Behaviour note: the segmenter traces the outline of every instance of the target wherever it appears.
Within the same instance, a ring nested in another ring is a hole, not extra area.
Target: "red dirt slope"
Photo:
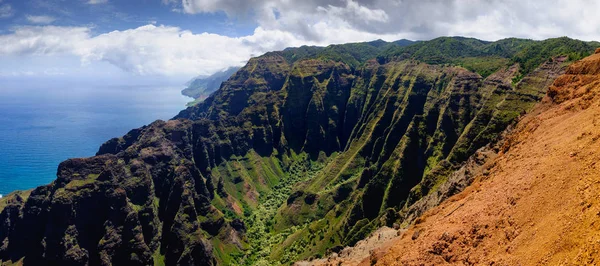
[[[315,264],[336,265],[442,265],[446,264],[461,265],[600,265],[600,54],[595,54],[570,66],[566,74],[558,78],[548,92],[548,96],[535,110],[520,121],[515,131],[508,139],[502,153],[493,162],[488,174],[481,176],[466,190],[426,213],[409,230],[392,240],[382,241],[370,255],[338,257],[320,260]]]
[[[566,74],[558,78],[550,89],[544,103],[520,122],[516,131],[510,138],[504,154],[497,158],[487,177],[482,177],[468,189],[428,213],[404,235],[396,240],[391,248],[374,252],[364,264],[391,265],[489,264],[506,265],[538,265],[542,264],[559,265],[600,265],[600,96],[600,54],[595,54],[570,66]]]

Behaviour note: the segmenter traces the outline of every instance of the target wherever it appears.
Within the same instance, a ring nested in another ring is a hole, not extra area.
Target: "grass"
[[[219,236],[211,238],[211,242],[213,246],[213,251],[216,253],[215,256],[217,259],[219,265],[239,265],[243,259],[244,253],[238,249],[236,245],[232,244],[228,244],[222,241]]]
[[[514,38],[491,42],[459,37],[444,37],[430,41],[397,45],[381,42],[313,47],[306,46],[268,54],[283,56],[292,67],[277,64],[261,65],[260,58],[250,60],[246,69],[249,87],[265,86],[266,80],[259,75],[266,72],[281,73],[289,70],[293,76],[312,82],[312,103],[319,106],[325,105],[325,93],[329,79],[318,76],[333,68],[349,67],[372,75],[352,77],[353,84],[347,106],[355,105],[358,113],[356,124],[342,152],[332,154],[322,165],[311,161],[303,154],[285,154],[262,158],[253,152],[235,157],[213,169],[213,180],[223,180],[224,189],[230,197],[216,196],[212,204],[223,212],[226,219],[243,218],[246,224],[248,250],[242,257],[220,239],[212,239],[221,264],[270,265],[284,264],[315,255],[323,255],[329,247],[356,242],[369,234],[379,224],[376,215],[363,216],[352,212],[356,209],[373,208],[381,214],[387,207],[398,208],[415,201],[435,190],[447,180],[453,166],[462,162],[478,148],[497,137],[500,132],[532,104],[526,97],[538,95],[533,86],[526,86],[519,80],[534,72],[534,68],[553,57],[563,55],[574,61],[585,56],[591,45],[587,43],[562,37],[541,42]],[[461,84],[452,83],[460,70],[453,66],[458,66],[486,77],[516,63],[520,65],[521,71],[515,78],[514,90],[484,86],[481,79],[464,79]],[[370,177],[380,179],[384,200],[377,206],[362,206],[360,182],[365,172],[367,185]],[[422,157],[421,176],[411,177],[419,184],[403,182],[407,159],[413,150],[401,145],[402,135],[406,137]],[[393,198],[398,186],[413,186],[406,199]],[[295,191],[304,192],[288,205],[285,200]],[[408,136],[406,125],[413,123],[419,133]],[[290,86],[297,86],[287,81],[279,96],[285,98]],[[343,190],[351,190],[344,198],[333,200],[336,193]],[[255,125],[248,122],[243,125],[244,132],[251,132]],[[308,194],[317,198],[315,202],[306,203]],[[412,99],[421,99],[425,104],[414,104]],[[233,204],[239,207],[237,213],[229,209]],[[256,94],[250,98],[259,102],[260,95]],[[232,108],[223,101],[222,109]],[[367,61],[374,58],[382,65]],[[432,67],[421,62],[437,65]]]
[[[80,187],[96,182],[96,180],[94,179],[85,179],[81,180],[73,180],[66,185],[65,188],[70,190],[74,190]]]
[[[521,67],[520,71],[521,75],[517,77],[516,81],[530,73],[545,61],[557,56],[568,56],[569,61],[578,60],[592,53],[597,46],[597,42],[587,42],[571,39],[566,37],[556,38],[539,41],[513,38],[505,39],[494,42],[487,42],[471,38],[457,37],[441,37],[429,41],[419,42],[406,46],[389,46],[377,55],[378,61],[385,62],[397,60],[412,59],[428,63],[441,65],[448,64],[461,66],[478,73],[484,77],[489,75],[502,67],[518,63]]]
[[[22,266],[23,264],[24,258],[22,258],[17,261],[13,262],[14,261],[4,261],[0,260],[0,265],[3,266]]]
[[[160,253],[160,248],[157,248],[153,255],[154,266],[165,266],[165,255]]]
[[[535,103],[534,99],[542,92],[536,89],[542,81],[527,75],[534,72],[534,67],[557,55],[566,55],[573,61],[586,55],[591,45],[579,41],[561,38],[538,42],[529,40],[511,39],[489,42],[466,38],[445,37],[426,42],[395,44],[380,42],[337,45],[326,47],[301,47],[278,52],[290,63],[297,62],[290,70],[286,64],[264,64],[256,57],[239,73],[247,76],[247,89],[261,92],[253,94],[248,101],[256,101],[239,117],[250,118],[241,126],[231,126],[222,131],[229,135],[251,132],[258,126],[250,122],[254,114],[266,113],[266,104],[273,103],[274,118],[281,117],[278,108],[286,108],[282,102],[271,103],[266,98],[290,93],[286,86],[296,86],[287,81],[281,94],[260,91],[267,83],[266,74],[291,73],[312,82],[310,89],[312,105],[327,106],[330,78],[319,77],[324,73],[339,71],[352,73],[350,95],[346,105],[336,103],[331,109],[335,114],[345,106],[354,106],[358,114],[352,132],[345,132],[349,139],[342,150],[313,161],[304,153],[297,154],[291,151],[264,157],[251,150],[243,156],[233,156],[211,170],[212,181],[227,193],[216,194],[211,204],[219,210],[198,218],[199,222],[224,218],[227,223],[241,217],[247,226],[246,238],[241,240],[241,248],[229,242],[224,234],[210,237],[218,262],[224,265],[270,265],[287,264],[299,259],[324,255],[328,248],[344,244],[352,244],[368,235],[378,224],[378,219],[387,208],[400,208],[434,191],[446,181],[452,169],[443,163],[453,166],[462,162],[476,149],[493,139],[511,122]],[[454,79],[462,70],[452,66],[459,66],[485,77],[517,62],[522,68],[512,87],[504,90],[482,86],[482,80],[475,78],[461,80],[462,84],[453,84]],[[70,200],[75,193],[85,192],[84,187],[97,182],[98,175],[89,175],[83,179],[74,180],[56,191],[55,199]],[[421,157],[422,171],[410,177],[405,176],[406,157]],[[237,107],[223,95],[216,95],[215,102],[222,100],[214,109],[226,117],[226,111]],[[126,185],[132,186],[143,178],[133,176],[129,168],[125,165]],[[158,251],[153,255],[155,265],[165,265],[165,256]],[[371,198],[383,197],[382,201],[368,203],[368,191],[362,187],[375,188]],[[218,138],[216,145],[234,145],[234,138]],[[413,186],[406,199],[393,197],[408,186]],[[5,208],[11,194],[0,201],[0,210]],[[291,193],[302,191],[296,199],[287,203]],[[138,212],[145,207],[131,203],[131,207]],[[404,177],[414,179],[419,184],[403,182]],[[156,211],[159,205],[156,197],[152,206]],[[409,136],[411,125],[418,133]],[[194,220],[184,214],[177,219]],[[380,64],[367,61],[375,57]]]
[[[31,193],[34,190],[27,190],[25,191],[16,191],[11,193],[7,195],[4,195],[3,198],[0,198],[0,211],[1,213],[8,204],[8,201],[18,195],[23,198],[23,201],[26,201],[29,197]]]
[[[497,56],[486,56],[482,57],[467,57],[455,59],[453,63],[459,66],[462,66],[470,71],[475,72],[479,74],[484,78],[494,73],[500,69],[509,66],[511,62],[510,59]]]
[[[186,102],[186,107],[191,107],[203,102],[205,100],[200,98],[199,98],[197,99],[196,99],[187,103]]]
[[[321,169],[322,165],[318,163],[309,161],[307,154],[301,154],[295,156],[287,174],[283,177],[277,185],[272,188],[271,192],[261,194],[257,208],[253,210],[251,217],[245,217],[244,221],[248,227],[247,235],[250,248],[246,256],[245,265],[273,265],[279,260],[271,258],[272,251],[277,247],[291,235],[303,227],[293,226],[289,227],[285,230],[278,232],[274,230],[274,220],[280,207],[285,203],[297,183],[309,180]]]

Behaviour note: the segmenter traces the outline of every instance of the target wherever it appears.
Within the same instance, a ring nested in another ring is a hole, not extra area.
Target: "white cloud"
[[[353,30],[341,24],[334,27],[326,23],[316,23],[311,27],[329,38],[320,42],[305,39],[291,32],[277,29],[266,29],[260,26],[256,28],[252,35],[240,37],[230,37],[216,34],[204,33],[196,34],[176,27],[148,25],[133,29],[121,31],[115,31],[92,37],[91,28],[83,27],[36,26],[26,26],[14,28],[11,34],[0,35],[0,55],[43,56],[72,55],[79,56],[83,65],[98,61],[104,61],[116,66],[127,72],[143,75],[152,75],[156,74],[169,76],[182,75],[195,76],[201,74],[208,75],[228,67],[243,65],[250,57],[257,56],[269,51],[280,50],[288,47],[306,45],[326,45],[332,43],[342,43],[383,38],[389,40],[395,40],[404,36],[389,34],[375,34]]]
[[[365,23],[376,22],[387,22],[389,19],[389,17],[385,11],[380,9],[370,9],[364,6],[359,5],[357,2],[352,1],[348,1],[346,7],[339,7],[330,5],[326,8],[321,6],[317,7],[317,10],[325,12],[328,16],[339,17],[343,17],[352,18],[364,21]]]
[[[108,0],[90,0],[86,3],[94,5],[97,4],[104,4],[108,2]]]
[[[12,17],[14,15],[14,11],[11,5],[9,4],[2,4],[4,5],[0,5],[0,19],[4,19]]]
[[[125,71],[142,75],[208,75],[232,65],[241,65],[251,57],[292,46],[309,45],[321,45],[382,39],[390,41],[404,38],[413,39],[428,39],[440,36],[451,36],[458,35],[493,40],[508,37],[524,37],[538,39],[562,36],[568,36],[585,40],[600,40],[600,17],[594,13],[600,9],[600,0],[552,0],[548,1],[496,0],[313,0],[296,1],[280,0],[161,0],[169,7],[191,14],[200,13],[224,12],[229,16],[253,19],[258,25],[252,34],[235,38],[216,34],[191,32],[177,27],[150,25],[122,31],[116,31],[94,36],[90,27],[29,26],[13,28],[12,32],[0,36],[0,55],[38,55],[43,56],[66,55],[77,56],[83,64],[98,62],[107,62]],[[88,3],[99,3],[107,0],[92,0]]]
[[[219,12],[225,12],[229,17],[251,15],[265,29],[276,29],[293,33],[307,40],[326,42],[331,37],[321,32],[322,27],[316,25],[327,25],[328,32],[338,30],[359,35],[401,35],[416,39],[428,39],[440,36],[459,35],[491,40],[509,37],[547,38],[566,35],[587,40],[600,39],[600,16],[595,15],[600,8],[600,0],[542,0],[533,1],[511,0],[351,0],[305,0],[301,1],[283,0],[181,0],[179,4],[184,12],[191,14]]]
[[[85,40],[90,38],[89,29],[82,27],[68,27],[46,26],[27,26],[15,28],[11,34],[0,35],[0,55],[51,55],[69,53],[78,53],[77,49],[81,49],[78,44]]]
[[[49,24],[55,21],[56,19],[56,18],[49,16],[42,16],[26,15],[26,19],[31,23],[38,24]]]
[[[44,56],[75,55],[80,57],[83,64],[99,61],[108,62],[126,71],[142,75],[185,75],[194,76],[200,74],[210,74],[230,66],[244,64],[250,57],[258,55],[268,51],[282,49],[290,45],[299,45],[305,43],[295,38],[291,33],[276,31],[267,31],[258,27],[253,35],[244,37],[236,38],[206,33],[197,34],[175,27],[148,25],[137,28],[123,31],[115,31],[92,37],[90,28],[82,27],[28,26],[15,28],[12,33],[0,36],[0,56],[11,56],[16,55],[27,56],[31,55]]]
[[[193,74],[214,72],[229,65],[240,64],[249,57],[252,52],[249,47],[243,45],[241,39],[205,33],[196,34],[173,27],[147,25],[135,29],[123,31],[116,31],[90,38],[81,42],[78,52],[85,62],[95,60],[101,60],[109,62],[127,71],[142,74],[159,74],[172,75],[184,73]]]

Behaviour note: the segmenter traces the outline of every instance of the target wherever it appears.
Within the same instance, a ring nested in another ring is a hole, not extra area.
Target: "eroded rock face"
[[[513,128],[507,125],[506,129],[493,139],[477,140],[478,136],[472,135],[465,135],[465,139],[475,138],[474,143],[488,143],[487,145],[480,148],[463,163],[458,165],[444,165],[439,168],[451,172],[448,176],[447,181],[441,184],[439,188],[433,193],[428,194],[422,197],[413,197],[417,201],[413,204],[407,205],[400,212],[402,223],[409,224],[419,217],[426,211],[440,204],[450,197],[462,191],[471,184],[476,176],[481,175],[486,176],[491,163],[506,147],[506,136],[512,133]],[[515,88],[515,94],[522,99],[512,98],[508,98],[508,100],[522,102],[530,105],[541,100],[545,90],[566,71],[564,64],[566,57],[558,57],[550,61],[545,63],[522,80]],[[499,89],[511,90],[510,84],[514,69],[503,72],[499,72],[490,76],[485,82],[488,86],[493,84]],[[423,183],[424,187],[431,187],[431,180],[426,176]],[[505,127],[499,127],[494,130],[497,130]],[[433,176],[438,173],[434,172],[431,175]]]
[[[185,148],[191,146],[189,135],[191,123],[178,121],[162,122],[158,121],[140,131],[140,136],[133,144],[117,154],[107,154],[85,159],[73,159],[60,163],[57,180],[50,185],[34,189],[24,205],[17,194],[11,203],[1,214],[13,217],[0,231],[10,233],[2,236],[5,245],[0,249],[0,258],[15,260],[25,257],[24,263],[34,265],[52,264],[67,265],[109,265],[113,264],[148,265],[158,258],[153,254],[163,254],[165,262],[171,265],[215,265],[211,244],[206,240],[205,229],[196,217],[209,216],[217,212],[210,204],[211,195],[205,179],[186,153]]]
[[[599,180],[597,160],[600,156],[598,146],[600,131],[597,121],[599,110],[600,70],[600,55],[596,54],[571,64],[564,75],[557,78],[548,92],[548,99],[520,121],[500,149],[502,153],[494,161],[487,175],[477,177],[483,180],[451,200],[434,209],[389,246],[372,253],[368,259],[372,265],[453,264],[477,264],[532,265],[549,264],[593,265],[597,263],[600,238],[594,225],[598,223],[598,200],[597,195]],[[410,235],[421,235],[411,239]]]
[[[548,96],[556,103],[561,103],[576,98],[582,98],[585,100],[578,103],[579,105],[584,106],[591,103],[591,99],[593,99],[598,92],[598,77],[600,74],[600,54],[597,53],[583,60],[581,60],[571,65],[563,76],[559,77],[549,89]]]
[[[30,195],[14,194],[0,201],[0,261],[20,261],[32,265],[153,265],[211,265],[235,262],[250,263],[256,256],[245,252],[248,247],[264,244],[254,240],[252,219],[269,193],[277,192],[271,199],[273,214],[265,219],[265,232],[276,234],[280,242],[268,243],[262,259],[277,258],[286,264],[301,256],[355,243],[380,225],[412,217],[463,188],[471,180],[467,173],[454,172],[476,151],[496,139],[505,128],[540,99],[561,68],[564,58],[557,58],[535,70],[514,87],[511,82],[518,73],[518,65],[501,69],[486,78],[460,67],[433,65],[411,60],[384,62],[371,59],[359,67],[328,59],[306,59],[290,62],[282,52],[274,52],[251,60],[222,85],[221,89],[203,102],[182,112],[172,120],[155,122],[101,145],[96,157],[67,160],[60,165],[55,183],[32,190]],[[297,230],[297,241],[287,241],[292,224]],[[317,170],[303,169],[313,163],[322,165]],[[286,180],[301,181],[282,188]],[[308,163],[300,161],[299,154],[307,155]],[[429,193],[440,187],[439,197]]]

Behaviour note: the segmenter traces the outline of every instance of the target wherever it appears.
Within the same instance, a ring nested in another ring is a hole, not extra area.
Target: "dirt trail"
[[[371,244],[368,252],[357,252],[313,262],[314,265],[442,265],[446,264],[461,265],[600,265],[600,54],[596,54],[572,65],[565,75],[556,80],[543,103],[519,122],[514,134],[509,137],[503,153],[493,161],[493,166],[485,176],[479,176],[469,188],[428,212],[404,233],[399,236]]]
[[[335,253],[325,258],[311,261],[304,261],[295,263],[294,266],[328,265],[355,265],[360,263],[367,258],[369,258],[374,249],[389,248],[393,242],[392,240],[397,238],[404,230],[399,231],[388,227],[382,227],[374,232],[367,238],[358,242],[354,247],[347,247],[338,253]]]

